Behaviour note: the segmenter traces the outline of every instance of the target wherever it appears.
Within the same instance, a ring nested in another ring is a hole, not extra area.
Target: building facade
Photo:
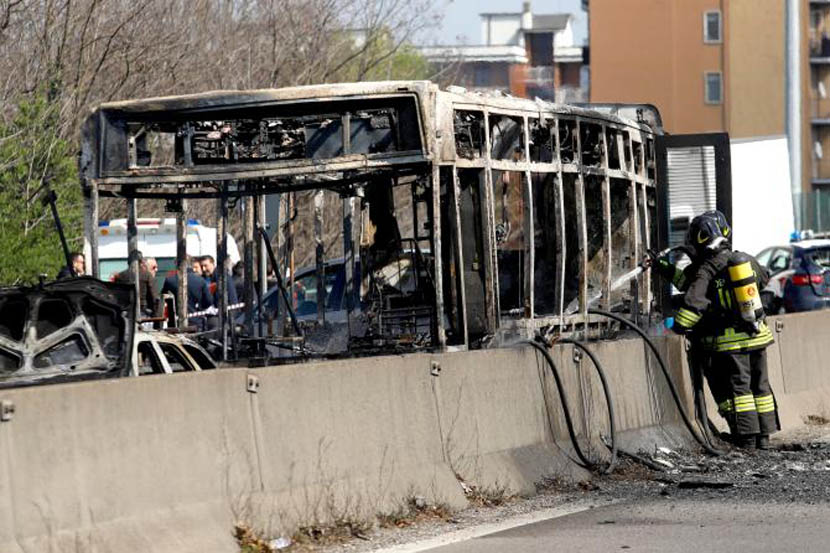
[[[830,97],[830,31],[830,0],[810,0],[809,5],[808,33],[809,71],[809,97],[807,109],[809,114],[810,124],[811,148],[808,154],[811,160],[811,171],[809,175],[812,187],[809,194],[805,196],[804,209],[805,213],[811,214],[817,228],[824,230],[830,229]]]
[[[539,98],[552,101],[565,102],[587,101],[585,90],[581,85],[583,61],[583,47],[573,45],[573,16],[569,14],[533,14],[530,2],[524,2],[522,12],[509,13],[481,13],[481,44],[422,47],[420,51],[434,66],[439,67],[446,82],[473,90],[500,90],[520,97]]]
[[[591,77],[590,98],[592,102],[641,102],[655,104],[661,112],[666,130],[674,134],[713,132],[728,132],[733,140],[786,135],[786,84],[787,71],[786,48],[787,1],[729,0],[589,0]],[[801,204],[802,228],[830,229],[830,100],[827,92],[830,88],[830,0],[801,0],[802,184]]]

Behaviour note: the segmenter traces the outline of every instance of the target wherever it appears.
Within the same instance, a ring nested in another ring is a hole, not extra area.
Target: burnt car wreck
[[[89,276],[60,281],[29,288],[12,288],[0,289],[0,387],[46,382],[128,376],[135,329],[133,316],[134,292],[130,286],[104,283]]]
[[[430,82],[389,82],[313,86],[275,90],[233,91],[103,104],[87,119],[82,136],[81,173],[87,212],[85,246],[93,271],[98,271],[97,238],[98,200],[104,196],[126,200],[131,268],[137,272],[136,199],[162,200],[179,218],[179,282],[185,282],[184,206],[191,199],[216,199],[218,267],[225,266],[229,201],[244,201],[245,310],[238,320],[229,315],[225,271],[218,271],[219,321],[215,339],[227,360],[242,348],[289,357],[312,353],[339,354],[487,347],[532,334],[542,326],[561,333],[600,331],[601,325],[588,312],[589,302],[601,296],[601,307],[627,311],[634,320],[649,317],[658,294],[647,272],[625,289],[610,290],[612,281],[636,267],[646,250],[658,244],[659,191],[656,185],[655,137],[662,133],[657,112],[644,108],[609,107],[590,109],[508,97],[441,90]],[[280,238],[266,232],[265,196],[281,195],[289,208],[309,215],[313,235],[301,245],[289,218]],[[309,247],[314,268],[304,275],[293,268],[294,249]],[[178,290],[178,325],[187,326],[185,289]],[[270,270],[279,277],[279,291],[269,294],[265,284]]]

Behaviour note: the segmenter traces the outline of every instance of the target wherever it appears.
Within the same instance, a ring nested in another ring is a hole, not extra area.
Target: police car
[[[789,244],[765,248],[756,256],[757,260],[769,270],[770,280],[762,295],[767,313],[795,312],[821,309],[830,307],[830,239],[814,238],[808,236],[805,240],[798,236]]]

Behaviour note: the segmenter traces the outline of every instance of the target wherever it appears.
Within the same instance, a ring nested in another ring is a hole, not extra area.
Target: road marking
[[[535,523],[562,517],[590,510],[599,505],[592,502],[581,502],[574,504],[546,509],[515,516],[502,521],[474,526],[420,541],[375,550],[374,553],[416,553],[447,545],[470,540],[476,538]],[[617,502],[603,502],[602,506],[610,505]]]

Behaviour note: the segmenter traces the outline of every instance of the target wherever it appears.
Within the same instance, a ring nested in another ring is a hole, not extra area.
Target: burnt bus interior
[[[363,93],[357,84],[350,93],[295,100],[266,91],[201,95],[103,105],[89,118],[83,131],[81,169],[87,206],[87,245],[94,270],[98,268],[96,247],[97,205],[99,197],[125,198],[131,225],[135,225],[135,199],[159,199],[182,220],[187,199],[215,199],[218,222],[217,266],[223,266],[229,202],[246,202],[243,246],[246,284],[242,312],[228,311],[224,274],[219,273],[219,328],[208,338],[219,344],[227,360],[247,351],[270,357],[357,354],[460,347],[491,347],[546,326],[562,332],[588,332],[602,327],[587,314],[588,303],[599,298],[598,306],[631,312],[632,318],[649,317],[654,296],[648,275],[608,295],[611,281],[635,267],[646,249],[657,243],[654,137],[656,130],[647,124],[576,108],[504,98],[492,102],[478,95],[445,93],[428,83],[404,83],[412,85]],[[279,194],[286,209],[279,228],[266,228],[264,196]],[[177,325],[188,326],[187,311],[179,304]],[[265,284],[271,274],[283,282],[271,291]],[[133,232],[130,243],[131,261],[138,242]]]
[[[508,342],[517,337],[528,337],[531,330],[545,325],[561,332],[587,331],[600,326],[586,313],[589,305],[631,313],[635,321],[651,315],[656,294],[648,274],[623,289],[609,292],[610,283],[636,267],[647,249],[658,244],[658,202],[655,184],[655,131],[650,126],[564,106],[529,113],[490,106],[466,107],[453,110],[456,167],[442,168],[442,189],[456,189],[457,214],[442,200],[442,221],[458,218],[459,243],[444,239],[442,257],[448,275],[463,275],[463,284],[445,283],[444,307],[448,316],[447,341],[473,347]],[[450,222],[441,227],[444,238],[454,230]]]
[[[138,113],[116,123],[105,116],[102,131],[106,154],[100,158],[102,175],[122,175],[133,169],[150,168],[169,169],[174,168],[208,169],[231,164],[252,164],[277,161],[328,160],[349,155],[397,154],[403,152],[420,152],[422,148],[417,109],[412,99],[387,98],[344,102],[320,102],[303,104],[287,103],[206,111],[187,111],[165,115],[154,113]]]

